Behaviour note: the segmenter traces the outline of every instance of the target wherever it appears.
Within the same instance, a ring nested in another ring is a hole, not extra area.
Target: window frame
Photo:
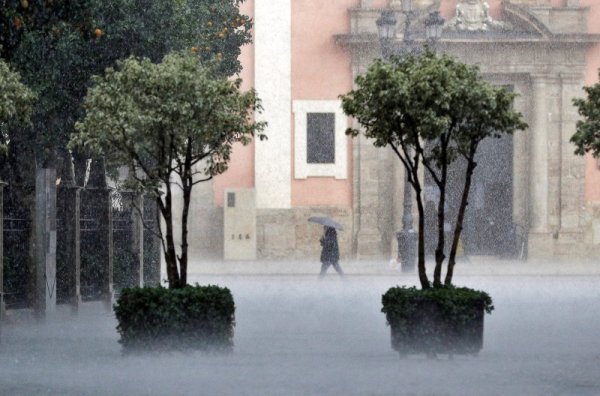
[[[337,179],[347,179],[347,155],[348,137],[344,134],[348,124],[348,119],[343,111],[340,100],[294,100],[292,106],[294,125],[294,179],[305,179],[309,177],[334,177]],[[310,113],[334,113],[334,140],[335,144],[334,157],[335,162],[326,164],[312,164],[307,162],[307,137],[308,133],[307,128],[307,115]]]

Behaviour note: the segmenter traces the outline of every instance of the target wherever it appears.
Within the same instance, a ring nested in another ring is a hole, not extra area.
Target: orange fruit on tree
[[[94,33],[96,38],[100,38],[103,34],[103,32],[100,28],[96,28]]]

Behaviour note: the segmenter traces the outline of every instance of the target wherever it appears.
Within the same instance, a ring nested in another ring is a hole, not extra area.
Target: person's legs
[[[339,262],[334,262],[332,264],[335,270],[336,270],[339,275],[344,275],[343,271],[342,270],[340,264],[339,266]]]
[[[325,262],[323,262],[321,268],[320,277],[321,277],[325,276],[327,270],[330,264],[331,263]]]

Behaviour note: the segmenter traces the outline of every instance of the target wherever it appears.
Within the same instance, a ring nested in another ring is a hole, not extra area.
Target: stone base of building
[[[369,260],[383,258],[385,254],[383,250],[382,241],[382,235],[378,233],[373,233],[359,232],[356,237],[356,251],[355,256],[357,260]]]
[[[318,215],[329,216],[344,225],[345,229],[337,234],[342,259],[372,260],[389,258],[389,246],[384,246],[382,242],[385,238],[378,233],[358,233],[354,236],[352,227],[353,221],[351,209],[331,207],[311,208],[304,207],[288,209],[257,209],[257,259],[262,260],[278,259],[319,261],[321,249],[319,240],[323,233],[323,227],[308,221],[308,217]],[[588,229],[563,229],[556,231],[529,231],[527,258],[536,259],[548,259],[564,257],[583,258],[600,257],[600,225],[594,227],[594,218],[600,219],[600,214],[590,216]],[[193,260],[223,260],[223,208],[214,207],[194,210],[194,216],[190,218],[190,255]],[[392,239],[391,251],[395,254],[397,247]]]
[[[557,231],[530,231],[528,241],[528,257],[535,259],[547,259],[565,257],[581,258],[588,257],[593,249],[592,245],[585,243],[584,232],[578,229],[569,230],[564,229]]]
[[[308,218],[312,216],[329,216],[344,226],[344,230],[338,232],[338,241],[341,259],[347,259],[351,257],[352,251],[352,212],[348,209],[332,207],[321,207],[315,208],[269,209],[257,209],[257,255],[259,259],[319,260],[321,249],[319,240],[323,234],[323,227],[317,224],[308,222]]]

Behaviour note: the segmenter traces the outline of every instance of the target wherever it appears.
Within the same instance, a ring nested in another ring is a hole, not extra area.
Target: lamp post
[[[383,58],[388,60],[393,56],[401,56],[419,53],[421,49],[415,43],[411,25],[417,14],[413,9],[412,0],[401,0],[401,12],[405,15],[403,38],[401,45],[397,48],[394,44],[397,20],[391,7],[384,9],[376,22]],[[408,179],[408,172],[405,172],[404,187],[402,230],[396,233],[398,244],[398,258],[401,263],[401,271],[406,272],[413,272],[415,268],[417,235],[413,227],[412,208],[412,188]],[[438,41],[441,37],[444,20],[437,10],[429,14],[424,21],[426,41],[435,52]]]

